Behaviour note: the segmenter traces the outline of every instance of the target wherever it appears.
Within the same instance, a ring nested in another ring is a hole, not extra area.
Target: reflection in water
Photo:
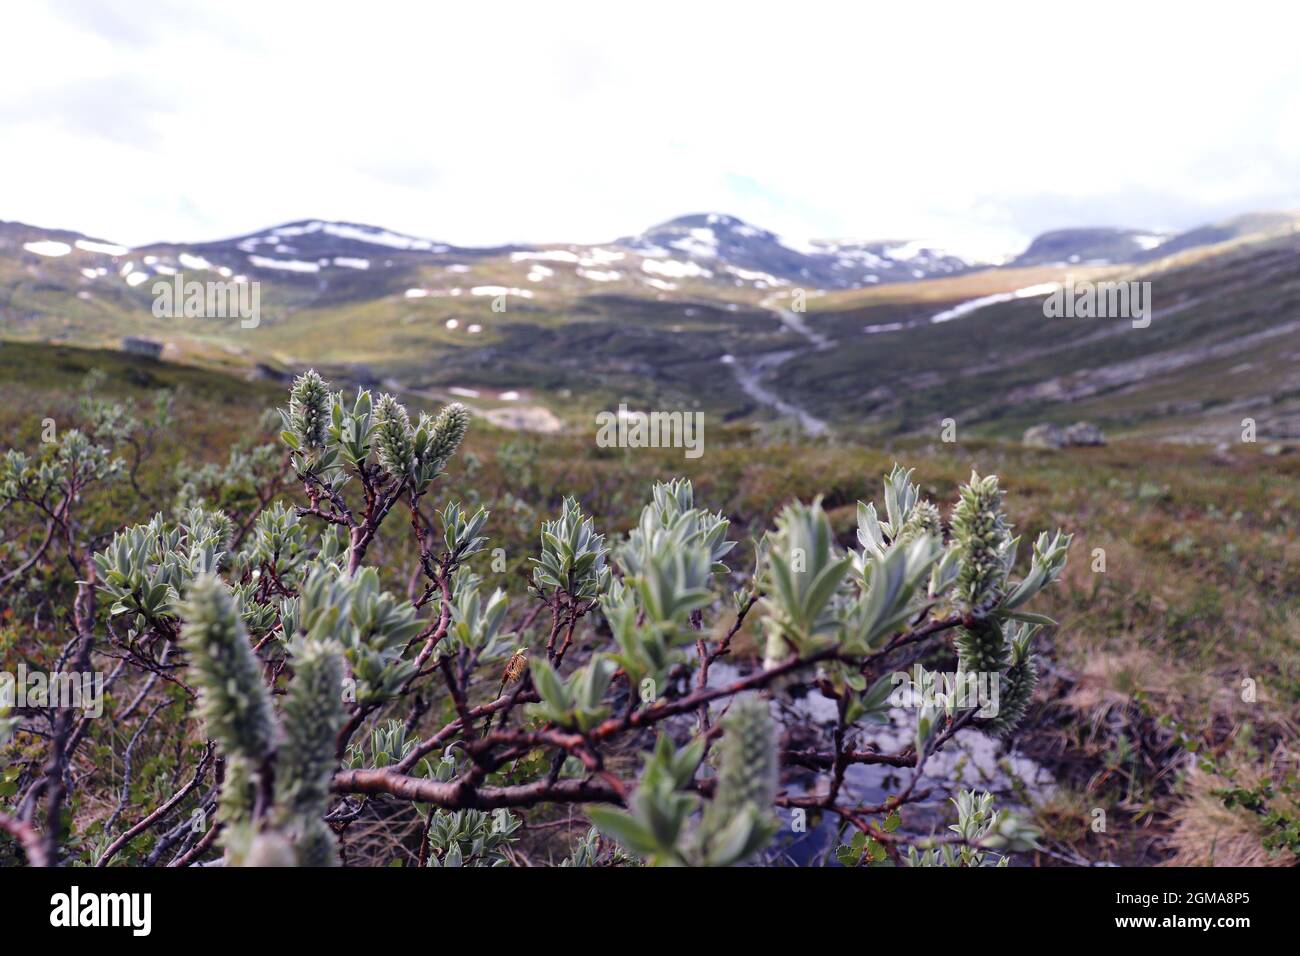
[[[955,819],[949,797],[960,788],[992,791],[999,808],[1022,812],[1055,792],[1055,782],[1052,773],[1026,755],[1006,751],[1004,743],[973,728],[960,730],[938,753],[930,755],[916,790],[932,790],[926,798],[901,808],[901,832],[921,837],[943,832]],[[792,833],[790,810],[779,811],[786,824],[771,856],[801,865],[819,864],[828,856],[832,858],[837,839],[841,819],[831,813],[815,825],[810,818],[807,833]],[[859,764],[848,767],[839,803],[879,804],[907,784],[911,769]],[[902,749],[913,739],[917,711],[909,708],[891,708],[886,724],[859,723],[860,732],[850,737],[849,745],[859,749],[867,742],[885,753]],[[822,728],[821,747],[827,750],[836,718],[836,703],[810,688],[802,697],[772,702],[774,718],[783,707],[811,725]],[[709,686],[723,686],[745,676],[754,669],[717,661],[710,667]],[[799,775],[785,783],[789,793],[805,793],[818,782],[813,772],[793,768]],[[716,715],[726,708],[726,700],[712,705]]]

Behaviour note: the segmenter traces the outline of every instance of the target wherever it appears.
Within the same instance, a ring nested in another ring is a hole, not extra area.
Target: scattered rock
[[[123,351],[134,354],[157,358],[162,354],[164,347],[163,343],[151,339],[134,336],[125,336],[120,343]]]
[[[496,426],[509,429],[543,433],[554,433],[562,430],[563,422],[550,410],[541,406],[518,406],[493,409],[481,412],[482,416]]]
[[[1100,428],[1089,422],[1079,421],[1065,428],[1065,443],[1070,446],[1101,446],[1106,444],[1105,438]]]
[[[1065,432],[1055,424],[1043,423],[1027,429],[1023,437],[1023,444],[1028,447],[1056,449],[1063,447],[1066,441]]]
[[[1098,446],[1106,444],[1104,435],[1100,428],[1091,423],[1080,421],[1063,429],[1052,423],[1041,423],[1026,430],[1022,440],[1023,444],[1028,447],[1055,449],[1080,446]]]

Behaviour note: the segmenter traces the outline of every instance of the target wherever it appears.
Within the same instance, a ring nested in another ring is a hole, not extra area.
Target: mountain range
[[[1146,430],[1165,438],[1223,437],[1241,409],[1255,409],[1279,436],[1299,434],[1297,216],[1289,213],[1254,214],[1174,234],[1119,228],[1064,229],[1037,236],[1023,252],[996,263],[964,257],[935,242],[909,239],[793,241],[724,213],[687,215],[606,243],[465,247],[356,223],[307,219],[220,241],[155,243],[133,248],[72,231],[0,221],[0,338],[116,348],[126,339],[156,341],[164,360],[221,367],[237,374],[283,376],[313,364],[342,378],[438,399],[458,396],[503,426],[560,428],[624,401],[640,406],[705,408],[728,420],[794,419],[810,432],[924,433],[934,415],[968,421],[977,431],[1012,432],[1036,421],[1092,416],[1116,431]],[[1122,334],[1125,323],[1061,325],[1044,321],[1042,290],[1069,277],[1152,281],[1156,321],[1146,335]],[[150,308],[154,282],[175,276],[260,283],[262,317],[256,329],[211,319],[157,319]]]
[[[350,271],[397,270],[414,265],[457,264],[505,256],[521,261],[570,263],[597,274],[589,280],[609,283],[611,273],[630,270],[640,278],[705,279],[764,288],[787,283],[815,289],[845,289],[953,275],[999,266],[1140,263],[1168,254],[1286,225],[1295,219],[1290,213],[1254,214],[1176,234],[1110,227],[1057,230],[1039,235],[1022,253],[995,261],[963,256],[927,240],[790,240],[724,213],[699,213],[680,217],[601,245],[552,244],[469,247],[420,238],[365,224],[305,219],[222,240],[195,242],[156,242],[134,248],[67,230],[0,221],[0,251],[50,259],[77,252],[85,268],[98,269],[132,256],[134,273],[170,275],[185,268],[305,281]]]

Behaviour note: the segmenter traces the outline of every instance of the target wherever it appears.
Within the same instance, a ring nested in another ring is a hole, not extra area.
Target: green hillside
[[[1300,237],[1287,235],[1188,252],[1139,268],[1075,271],[1076,281],[1091,275],[1119,281],[1150,281],[1154,310],[1150,327],[1136,328],[1125,319],[1044,317],[1041,296],[994,304],[949,322],[930,324],[936,303],[861,293],[842,293],[814,301],[813,321],[841,332],[898,322],[919,323],[896,331],[840,336],[834,353],[807,353],[781,368],[777,383],[820,415],[857,409],[870,432],[938,433],[941,420],[949,417],[978,434],[1014,436],[1034,422],[1096,421],[1109,431],[1191,440],[1240,440],[1242,418],[1254,417],[1260,435],[1296,437],[1300,429]]]
[[[116,348],[127,335],[157,340],[169,360],[266,378],[316,365],[340,380],[373,383],[434,399],[455,395],[484,410],[525,408],[556,422],[583,424],[596,411],[618,406],[700,409],[717,421],[771,421],[778,400],[850,435],[936,434],[945,418],[978,435],[1015,436],[1034,423],[1094,420],[1110,433],[1220,442],[1239,433],[1246,416],[1270,439],[1300,435],[1300,383],[1297,315],[1300,237],[1266,218],[1267,231],[1237,235],[1136,266],[1044,266],[997,269],[832,293],[687,276],[656,289],[629,269],[602,271],[501,253],[450,266],[403,261],[386,270],[335,269],[328,279],[290,274],[261,279],[261,317],[257,328],[242,328],[237,320],[155,318],[149,280],[130,287],[84,250],[48,260],[0,249],[0,337]],[[936,324],[931,317],[973,301],[1068,279],[1151,282],[1154,317],[1149,328],[1134,328],[1124,319],[1044,318],[1041,295],[1000,301]],[[777,313],[807,295],[802,330]],[[212,273],[189,271],[180,278],[211,279]]]

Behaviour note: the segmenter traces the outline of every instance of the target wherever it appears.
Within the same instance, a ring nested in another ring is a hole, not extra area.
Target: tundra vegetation
[[[103,393],[92,375],[71,427],[60,428],[35,450],[7,452],[0,473],[4,517],[5,659],[51,672],[104,670],[108,697],[99,720],[66,708],[16,707],[2,721],[0,855],[32,864],[225,865],[727,865],[785,861],[787,833],[828,820],[834,837],[819,858],[847,865],[996,865],[1059,843],[1072,815],[1090,823],[1089,809],[1062,804],[1035,822],[997,807],[990,794],[951,787],[952,827],[923,834],[908,824],[928,763],[967,728],[1002,739],[1024,725],[1038,680],[1052,620],[1034,609],[1066,575],[1072,536],[1052,530],[1017,538],[996,476],[972,474],[942,507],[897,464],[880,481],[881,502],[857,502],[850,532],[840,489],[834,509],[793,487],[769,526],[740,541],[726,515],[699,505],[693,481],[641,480],[639,515],[625,531],[600,526],[574,493],[609,501],[601,485],[543,488],[535,445],[507,441],[495,453],[508,481],[485,502],[485,460],[463,446],[471,421],[460,405],[414,414],[393,396],[338,391],[312,372],[296,380],[278,416],[230,443],[227,459],[153,467],[182,428],[176,395],[163,391],[148,409]],[[1188,797],[1256,824],[1271,858],[1295,851],[1295,815],[1281,796],[1292,784],[1219,747],[1201,771],[1220,775]],[[913,728],[902,746],[883,746],[893,674],[947,662],[1000,678],[1000,711],[985,717],[942,692],[912,712]],[[1156,786],[1142,774],[1151,743],[1139,735],[1096,774],[1125,782],[1124,797],[1096,787],[1091,799],[1128,815]],[[1150,713],[1145,732],[1186,753],[1197,751],[1202,729]],[[847,781],[855,765],[891,768],[887,796],[865,803]],[[834,720],[816,723],[798,701],[814,695],[833,704]],[[1262,720],[1255,748],[1274,739]]]

